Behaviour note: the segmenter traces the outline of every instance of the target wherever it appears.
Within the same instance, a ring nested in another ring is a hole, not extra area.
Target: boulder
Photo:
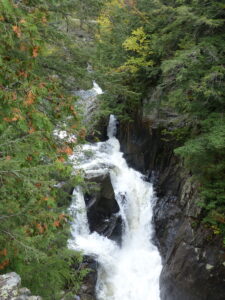
[[[85,198],[87,209],[88,207],[87,213],[90,229],[92,232],[95,231],[110,238],[117,239],[119,240],[121,236],[121,222],[120,218],[118,214],[119,210],[119,207],[115,199],[115,197],[109,174],[104,175],[93,178],[91,178],[91,182],[94,183],[94,189],[90,194],[86,193]]]
[[[21,288],[21,280],[20,276],[16,273],[15,272],[11,272],[3,275],[0,275],[0,299],[3,300],[41,300],[42,298],[38,296],[31,296],[31,293],[29,289],[25,288]]]

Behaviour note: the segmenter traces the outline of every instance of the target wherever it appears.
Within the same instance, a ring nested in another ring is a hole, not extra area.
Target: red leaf
[[[13,30],[16,34],[19,39],[21,36],[21,30],[19,26],[15,25],[11,28],[13,28]]]
[[[38,52],[40,47],[36,46],[33,48],[32,55],[34,58],[38,56]]]

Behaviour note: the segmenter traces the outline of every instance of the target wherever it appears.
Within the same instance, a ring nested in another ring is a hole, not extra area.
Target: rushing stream
[[[120,209],[119,213],[123,222],[122,244],[120,246],[115,242],[95,232],[90,233],[86,212],[83,193],[80,187],[74,190],[73,195],[73,200],[70,210],[74,217],[74,222],[72,226],[72,234],[73,238],[68,242],[71,249],[80,250],[85,254],[94,257],[99,263],[96,291],[98,300],[156,300],[160,299],[159,286],[159,277],[161,270],[161,261],[159,253],[156,247],[151,240],[153,234],[152,217],[152,208],[154,201],[154,196],[152,184],[146,181],[142,174],[128,167],[121,151],[120,153],[120,145],[115,136],[116,132],[116,121],[115,117],[111,115],[108,127],[108,141],[84,146],[79,156],[74,158],[75,163],[79,160],[80,168],[84,170],[86,177],[93,178],[97,175],[110,173],[111,182],[114,190],[116,200]]]

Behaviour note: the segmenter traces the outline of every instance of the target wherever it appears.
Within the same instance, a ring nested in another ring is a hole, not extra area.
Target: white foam
[[[75,200],[76,205],[72,204],[79,213],[79,206],[81,211],[80,217],[76,215],[72,229],[73,239],[69,241],[69,247],[78,250],[82,250],[85,254],[93,256],[99,262],[100,266],[98,272],[98,280],[96,289],[98,300],[160,300],[159,283],[159,278],[161,270],[161,259],[158,251],[151,241],[154,230],[151,222],[152,218],[152,207],[154,200],[154,194],[152,184],[144,180],[143,175],[128,166],[120,150],[120,145],[115,136],[116,132],[116,118],[111,115],[108,127],[108,135],[109,139],[105,142],[97,143],[93,145],[84,146],[80,161],[80,168],[83,169],[87,176],[95,176],[101,174],[110,174],[110,176],[116,199],[120,208],[120,213],[123,223],[123,229],[122,244],[121,248],[113,241],[96,233],[90,234],[87,228],[87,218],[84,213],[84,201],[81,190],[79,190]],[[88,150],[93,154],[88,156],[83,153]],[[81,227],[85,228],[83,233]]]

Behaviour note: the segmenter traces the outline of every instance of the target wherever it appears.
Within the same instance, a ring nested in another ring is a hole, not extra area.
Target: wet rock
[[[81,267],[85,269],[87,268],[91,270],[90,271],[84,279],[83,284],[78,294],[77,294],[75,299],[80,300],[96,300],[95,293],[95,288],[97,280],[97,264],[94,259],[88,256],[85,256],[84,259],[83,263]]]
[[[155,225],[155,241],[162,256],[163,268],[160,279],[161,295],[161,300],[225,300],[225,254],[220,237],[216,235],[208,228],[201,223],[202,213],[201,208],[196,204],[199,202],[198,187],[197,183],[193,180],[192,175],[183,167],[182,162],[174,154],[173,150],[178,146],[175,141],[168,139],[162,133],[164,129],[171,130],[177,126],[181,126],[183,121],[178,115],[165,111],[162,114],[156,113],[149,115],[138,115],[134,123],[120,125],[119,138],[122,150],[131,166],[151,177],[154,173],[154,183],[156,191],[158,197],[155,204],[153,221]]]
[[[120,227],[121,221],[118,214],[119,210],[119,207],[115,199],[114,193],[109,174],[104,174],[106,175],[99,176],[91,179],[91,181],[95,183],[95,190],[90,193],[92,194],[86,194],[85,197],[86,205],[88,209],[87,214],[89,222],[90,229],[92,232],[95,231],[101,234],[111,238],[116,239],[120,237],[121,233]]]

